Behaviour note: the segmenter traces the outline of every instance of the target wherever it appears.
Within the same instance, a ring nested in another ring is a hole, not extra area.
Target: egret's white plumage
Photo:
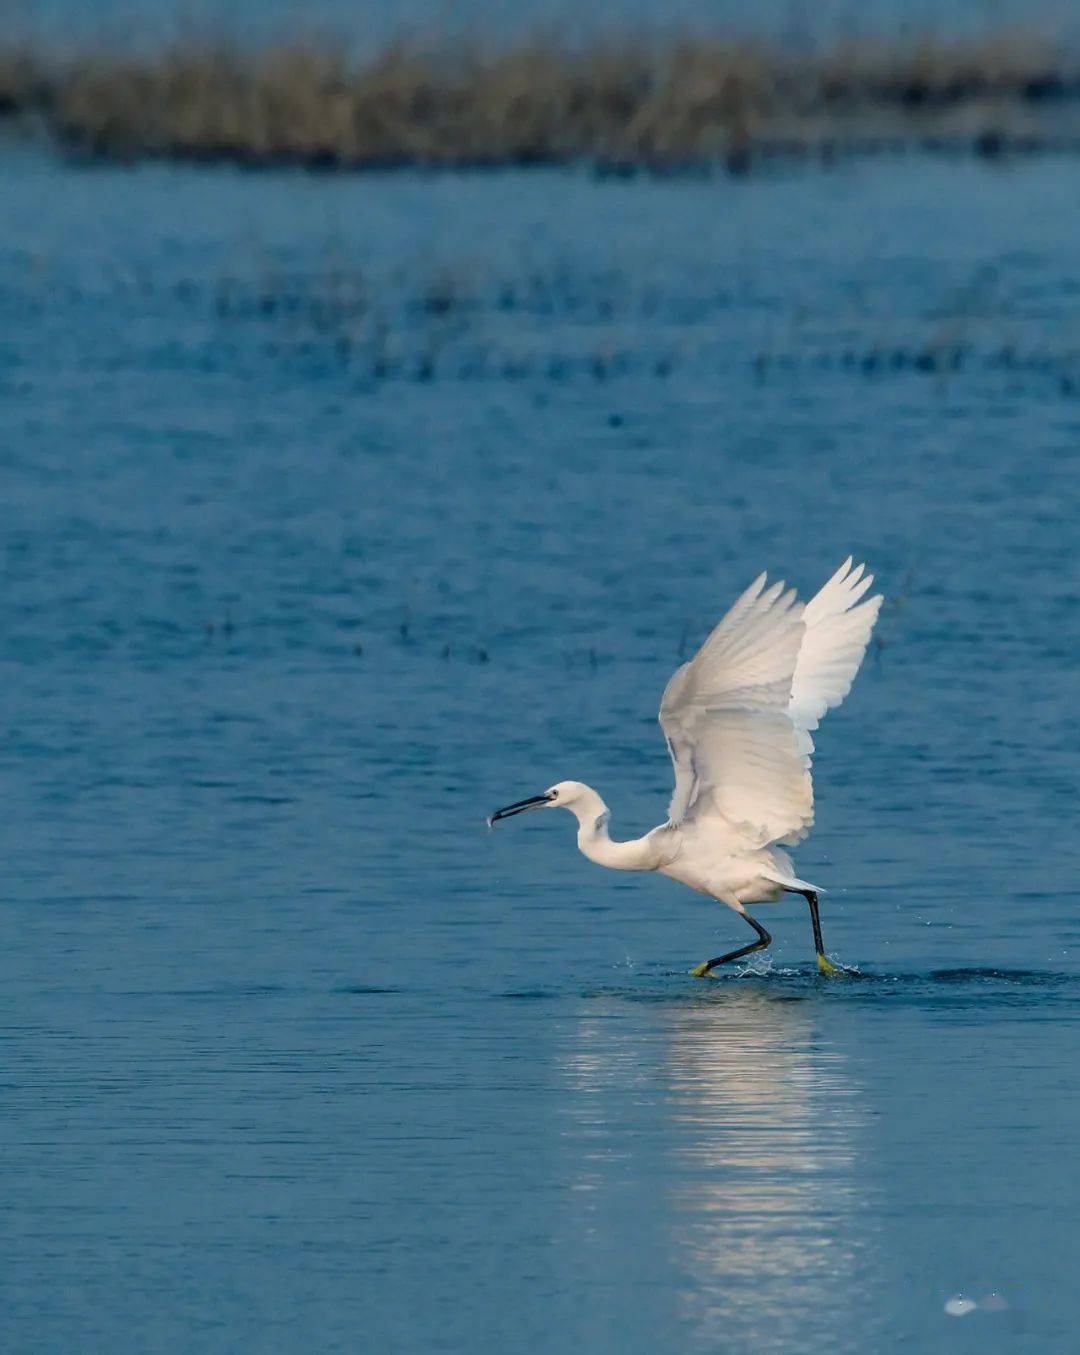
[[[561,782],[544,793],[496,812],[491,821],[535,807],[566,807],[578,818],[578,846],[589,859],[616,869],[655,870],[723,902],[744,915],[758,933],[759,941],[698,968],[703,974],[718,963],[769,944],[768,932],[745,912],[744,905],[776,899],[784,889],[805,894],[810,901],[819,963],[826,970],[817,911],[817,887],[799,878],[783,848],[803,840],[814,822],[814,805],[811,773],[812,735],[824,714],[843,700],[860,665],[882,602],[881,595],[862,601],[874,578],[849,558],[805,606],[780,582],[767,587],[764,573],[736,601],[691,660],[676,671],[664,690],[659,717],[675,769],[675,786],[666,822],[637,841],[614,842],[608,834],[609,811],[596,791],[578,782]]]

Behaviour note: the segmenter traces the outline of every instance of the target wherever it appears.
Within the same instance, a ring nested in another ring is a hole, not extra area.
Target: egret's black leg
[[[714,968],[720,965],[768,947],[772,938],[765,928],[747,913],[741,914],[758,934],[758,940],[741,948],[710,960],[690,971],[691,975],[697,977],[704,977]]]
[[[836,975],[843,972],[830,962],[825,954],[821,929],[818,900],[818,896],[813,890],[806,890],[803,894],[809,905],[813,930],[813,935],[818,967],[823,974]]]

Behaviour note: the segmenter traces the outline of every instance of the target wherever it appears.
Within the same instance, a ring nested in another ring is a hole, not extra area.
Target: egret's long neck
[[[578,820],[578,846],[582,853],[591,860],[609,868],[625,870],[650,870],[656,868],[655,853],[647,838],[620,842],[613,841],[608,833],[609,810],[599,795],[590,788],[587,796],[583,796],[568,807]]]

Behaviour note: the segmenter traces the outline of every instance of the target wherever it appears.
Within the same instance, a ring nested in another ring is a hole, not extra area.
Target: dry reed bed
[[[229,161],[254,166],[292,164],[323,168],[499,165],[585,161],[614,170],[668,170],[724,164],[734,171],[776,153],[823,155],[917,144],[982,152],[1080,146],[1080,64],[1048,45],[1009,34],[977,40],[843,46],[810,56],[738,41],[705,38],[598,45],[578,52],[540,39],[500,52],[430,51],[403,43],[360,65],[329,49],[297,44],[257,53],[220,46],[181,45],[150,56],[89,54],[59,65],[25,50],[0,51],[0,113],[37,115],[67,150],[124,161],[148,156]]]

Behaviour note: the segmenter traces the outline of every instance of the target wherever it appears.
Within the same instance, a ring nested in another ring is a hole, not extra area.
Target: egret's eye
[[[554,789],[550,791],[550,799],[554,799],[558,798],[558,791]]]

